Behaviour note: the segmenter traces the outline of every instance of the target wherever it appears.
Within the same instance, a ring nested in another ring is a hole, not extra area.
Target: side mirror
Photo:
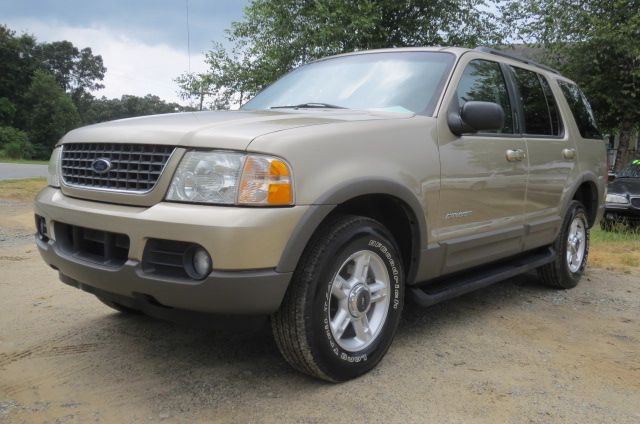
[[[496,103],[479,101],[467,101],[460,111],[454,110],[450,110],[448,116],[448,123],[451,130],[454,134],[459,135],[466,133],[472,133],[482,131],[498,130],[502,128],[504,124],[505,117],[503,108]],[[456,108],[457,110],[457,102],[454,102]]]

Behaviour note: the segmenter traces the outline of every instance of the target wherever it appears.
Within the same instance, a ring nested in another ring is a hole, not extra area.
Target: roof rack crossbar
[[[494,54],[500,56],[518,61],[527,64],[539,67],[543,69],[554,73],[560,75],[559,71],[555,69],[550,67],[531,60],[514,55],[508,53],[504,51],[482,46],[474,48],[474,52],[475,51]]]

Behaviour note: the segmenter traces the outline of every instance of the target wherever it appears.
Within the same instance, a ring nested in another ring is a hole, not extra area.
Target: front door
[[[498,131],[456,136],[447,127],[445,112],[439,115],[439,143],[441,166],[441,186],[437,235],[438,241],[445,249],[446,263],[442,272],[447,273],[506,257],[522,251],[523,233],[523,220],[527,175],[527,149],[525,140],[520,136],[515,112],[503,71],[505,67],[496,62],[477,58],[471,53],[463,56],[464,65],[459,66],[449,93],[445,96],[444,110],[454,107],[462,107],[466,101],[488,101],[501,105],[505,113],[505,125]]]

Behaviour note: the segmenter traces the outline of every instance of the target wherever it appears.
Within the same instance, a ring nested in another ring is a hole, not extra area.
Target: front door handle
[[[575,157],[576,150],[573,148],[566,148],[562,150],[562,154],[565,159],[570,160],[574,159]]]
[[[523,150],[519,149],[510,149],[506,150],[506,159],[511,162],[520,161],[521,161],[525,158],[525,154]]]

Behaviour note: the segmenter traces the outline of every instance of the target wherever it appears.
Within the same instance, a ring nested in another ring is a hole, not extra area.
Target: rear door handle
[[[562,150],[562,154],[564,158],[570,160],[575,158],[575,156],[576,150],[573,148],[566,148]]]
[[[510,149],[506,150],[506,159],[511,162],[520,161],[522,161],[525,157],[525,153],[523,150],[519,149]]]

